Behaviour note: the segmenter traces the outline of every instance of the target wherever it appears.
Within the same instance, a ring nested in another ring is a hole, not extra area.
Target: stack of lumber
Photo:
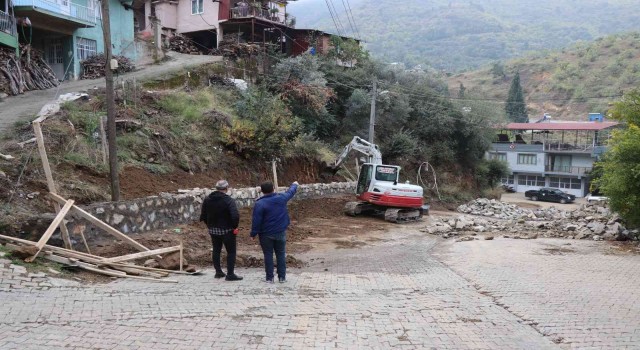
[[[100,54],[89,57],[85,60],[81,62],[82,70],[81,79],[96,79],[104,76],[105,74],[106,58],[104,54]],[[135,65],[127,57],[115,55],[112,57],[118,61],[118,68],[115,72],[119,74],[132,71],[135,69]]]
[[[59,81],[48,64],[44,60],[42,52],[34,49],[29,45],[20,45],[20,59],[16,58],[15,50],[11,48],[0,48],[0,91],[10,95],[16,95],[24,93],[26,91],[48,89],[59,85]]]
[[[65,204],[62,208],[57,207],[57,215],[39,240],[35,242],[14,237],[0,235],[0,241],[6,241],[5,245],[27,262],[32,262],[38,257],[69,266],[113,277],[126,277],[147,280],[155,280],[163,282],[178,282],[174,280],[160,279],[172,273],[179,274],[198,274],[196,270],[184,271],[183,245],[162,248],[151,250],[90,214],[74,204],[74,200],[67,200],[56,194],[50,192],[49,197],[59,204]],[[91,254],[89,247],[83,234],[82,238],[87,252],[74,251],[70,244],[66,249],[46,244],[59,226],[64,237],[66,229],[63,218],[72,214],[84,218],[107,233],[125,242],[141,252],[113,257],[103,257]],[[152,257],[167,264],[163,266],[169,266],[174,260],[177,270],[163,269],[140,266],[131,262]],[[164,258],[159,256],[167,253]],[[179,254],[176,258],[175,254]]]
[[[175,35],[169,39],[169,49],[180,53],[189,54],[200,54],[200,50],[198,48],[193,42],[192,40],[181,35]]]
[[[158,249],[115,257],[109,258],[105,258],[87,253],[63,248],[46,244],[39,250],[38,242],[34,242],[14,237],[0,235],[0,239],[7,242],[4,246],[23,256],[27,256],[33,254],[45,259],[68,266],[74,267],[96,273],[114,277],[125,277],[146,280],[152,280],[163,282],[178,283],[174,280],[160,279],[171,274],[193,274],[198,273],[178,270],[172,270],[147,267],[134,264],[131,261],[150,257],[172,252],[178,252],[183,248],[179,246]],[[29,257],[25,261],[30,261]]]

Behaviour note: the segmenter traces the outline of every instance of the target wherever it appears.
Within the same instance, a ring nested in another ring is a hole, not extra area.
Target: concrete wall
[[[191,1],[183,0],[178,2],[177,11],[177,33],[186,33],[207,30],[217,30],[219,26],[218,22],[219,4],[218,2],[213,2],[209,0],[203,0],[203,6],[204,12],[200,14],[191,14]],[[156,15],[158,15],[158,9],[156,9]]]
[[[88,212],[124,233],[128,234],[137,233],[170,227],[183,223],[187,223],[199,220],[202,201],[213,190],[209,189],[193,189],[184,193],[174,194],[164,193],[158,196],[154,196],[127,201],[99,203],[82,207]],[[355,182],[347,183],[313,184],[300,186],[294,200],[299,200],[339,194],[355,193]],[[229,195],[235,198],[238,208],[252,207],[260,196],[259,188],[244,188],[240,189],[231,189]],[[88,239],[100,237],[107,235],[83,219],[72,217],[67,224],[70,232],[84,232]],[[287,188],[280,188],[281,193]]]
[[[177,23],[178,5],[171,3],[159,3],[155,5],[156,16],[160,21],[162,27],[167,28],[173,29],[177,29]],[[186,2],[182,1],[179,3],[189,3],[190,6],[190,1]],[[201,19],[198,15],[198,19],[202,20]]]

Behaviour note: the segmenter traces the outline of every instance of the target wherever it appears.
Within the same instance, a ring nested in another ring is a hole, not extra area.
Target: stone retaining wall
[[[143,232],[170,227],[178,224],[193,222],[199,219],[202,201],[213,190],[196,188],[191,190],[180,190],[178,194],[162,193],[158,196],[154,196],[127,201],[98,203],[83,207],[83,209],[122,232],[127,234]],[[319,184],[300,185],[294,200],[299,200],[341,194],[355,193],[355,182],[341,183]],[[235,199],[239,208],[252,207],[257,199],[261,196],[259,187],[253,188],[230,189],[228,194]],[[103,236],[99,229],[83,219],[72,217],[67,224],[70,231],[76,233],[83,231],[88,239]],[[287,188],[280,187],[279,192],[284,192]]]

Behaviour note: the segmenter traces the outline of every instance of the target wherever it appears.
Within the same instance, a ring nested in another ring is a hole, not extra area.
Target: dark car
[[[558,202],[564,204],[573,202],[575,200],[575,196],[564,192],[558,189],[550,188],[542,188],[538,190],[530,190],[525,192],[525,197],[535,201],[539,200],[543,201]]]

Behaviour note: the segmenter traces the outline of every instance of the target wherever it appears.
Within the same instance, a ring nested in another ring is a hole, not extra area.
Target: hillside
[[[637,29],[640,15],[637,10],[637,0],[522,0],[518,1],[502,0],[477,0],[473,1],[443,0],[430,1],[427,6],[422,0],[406,0],[401,2],[389,0],[351,0],[350,4],[358,31],[373,55],[384,60],[403,62],[410,66],[418,64],[429,64],[448,71],[457,71],[476,68],[494,61],[518,57],[526,53],[566,47],[581,40],[588,41],[603,36]],[[288,9],[297,17],[297,28],[317,27],[332,32],[337,32],[324,0],[302,0],[290,4]],[[343,2],[332,0],[346,33],[352,35]]]
[[[583,119],[590,112],[605,112],[610,102],[616,100],[620,93],[640,84],[640,32],[606,37],[589,44],[581,43],[565,50],[534,55],[509,61],[503,65],[504,75],[499,74],[500,66],[490,65],[476,71],[463,73],[449,77],[448,82],[450,92],[455,96],[461,83],[465,86],[465,98],[494,100],[495,109],[502,109],[512,78],[516,71],[520,72],[521,80],[528,106],[530,119],[534,119],[546,112],[551,114],[555,119]]]

